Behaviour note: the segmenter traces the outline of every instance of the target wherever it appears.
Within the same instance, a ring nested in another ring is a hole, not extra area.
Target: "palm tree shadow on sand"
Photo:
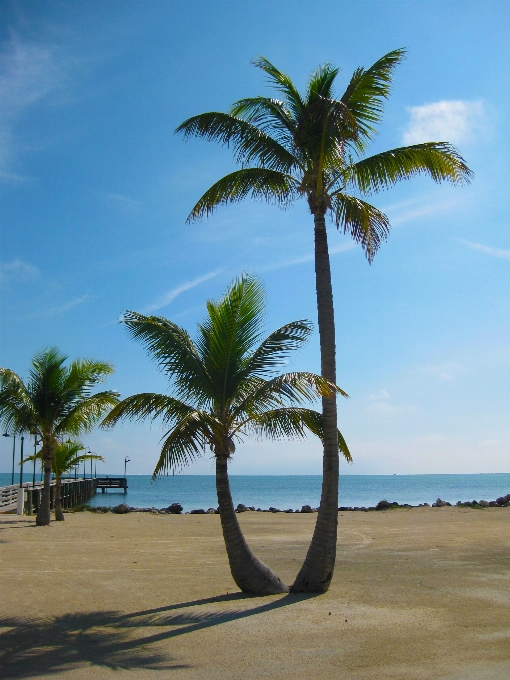
[[[85,665],[103,666],[114,670],[123,669],[174,670],[190,668],[190,664],[181,664],[153,645],[175,637],[282,608],[314,596],[305,594],[289,594],[261,605],[243,609],[225,609],[218,611],[207,611],[202,608],[211,605],[239,601],[255,601],[259,599],[239,592],[210,598],[180,603],[126,614],[112,611],[67,614],[51,618],[0,617],[0,628],[8,629],[0,633],[0,668],[5,679],[50,675],[72,670]],[[196,607],[200,609],[193,611],[178,611]]]

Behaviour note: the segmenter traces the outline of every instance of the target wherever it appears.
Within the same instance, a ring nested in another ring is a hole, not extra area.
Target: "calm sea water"
[[[431,503],[439,497],[454,504],[458,501],[491,500],[510,492],[510,474],[480,474],[476,475],[397,475],[387,476],[349,475],[340,477],[339,506],[374,506],[382,499],[415,505],[426,502]],[[152,483],[150,476],[128,475],[128,493],[109,491],[105,494],[99,493],[90,501],[91,505],[113,506],[123,502],[135,507],[166,507],[174,502],[179,502],[186,511],[217,506],[214,476],[183,475],[163,477]],[[282,509],[300,509],[305,503],[317,508],[320,500],[322,476],[233,476],[229,477],[234,502],[265,509],[273,506]],[[10,484],[11,478],[9,474],[0,474],[0,486]],[[23,481],[31,481],[32,475],[27,474]]]

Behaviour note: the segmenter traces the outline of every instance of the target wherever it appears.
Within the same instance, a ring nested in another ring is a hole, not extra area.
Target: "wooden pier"
[[[96,483],[95,492],[100,488],[103,494],[109,489],[122,489],[126,494],[128,489],[127,480],[125,477],[107,477],[103,478],[96,478]]]
[[[0,513],[15,512],[19,515],[31,515],[36,514],[41,503],[43,483],[38,481],[35,485],[31,483],[24,483],[22,487],[15,485],[0,487]],[[97,479],[81,479],[66,479],[62,480],[61,496],[63,509],[68,509],[86,502],[95,494]],[[50,490],[50,508],[55,509],[55,481],[51,481]]]

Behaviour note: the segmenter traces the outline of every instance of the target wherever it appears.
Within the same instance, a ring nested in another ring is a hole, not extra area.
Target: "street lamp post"
[[[42,443],[40,439],[39,441],[36,433],[32,433],[34,434],[34,453],[33,474],[33,487],[35,487],[36,469],[36,458],[35,460],[36,452],[36,448],[38,444]]]
[[[24,441],[24,437],[25,436],[21,435],[20,460],[20,488],[22,487],[23,479],[23,453]]]
[[[125,465],[124,476],[125,482],[124,493],[127,493],[127,488],[126,490],[127,482],[127,463],[130,462],[129,456],[128,458],[126,455],[125,460]]]
[[[16,436],[14,433],[13,438],[13,443],[12,464],[12,470],[11,485],[14,485],[15,460],[15,450]],[[11,435],[6,431],[2,436],[8,439]]]

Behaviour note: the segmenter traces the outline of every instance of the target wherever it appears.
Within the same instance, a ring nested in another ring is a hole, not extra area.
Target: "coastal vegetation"
[[[109,390],[92,394],[91,390],[115,371],[111,364],[90,359],[76,359],[65,365],[68,357],[54,347],[40,351],[33,357],[29,377],[25,383],[14,371],[0,367],[0,423],[14,434],[31,433],[41,439],[42,446],[39,452],[44,472],[44,484],[41,502],[36,519],[36,524],[41,526],[50,524],[50,484],[56,450],[66,436],[77,436],[91,430],[119,400],[119,393]]]
[[[303,345],[312,331],[312,323],[302,320],[288,323],[263,338],[265,296],[261,282],[247,274],[234,281],[219,301],[207,303],[207,318],[199,325],[195,342],[183,328],[160,316],[146,316],[128,310],[122,320],[133,339],[140,341],[169,379],[174,396],[150,393],[137,394],[121,401],[102,422],[103,427],[113,426],[122,419],[146,420],[161,419],[165,430],[160,456],[153,473],[154,477],[164,472],[179,470],[210,450],[215,460],[217,497],[224,539],[233,579],[242,591],[259,595],[286,592],[290,590],[273,571],[253,554],[244,537],[233,505],[228,476],[228,463],[236,451],[236,446],[247,436],[273,439],[304,438],[308,432],[324,439],[323,414],[303,406],[315,398],[328,398],[337,393],[347,396],[338,386],[318,375],[305,372],[289,372],[277,376],[276,369],[284,364],[289,353]],[[337,445],[349,461],[350,453],[341,433],[335,430]]]
[[[79,453],[85,449],[80,442],[68,440],[56,445],[53,451],[52,466],[52,472],[55,477],[55,519],[58,521],[64,521],[64,516],[61,499],[62,481],[63,475],[72,471],[84,461],[93,460],[104,462],[104,457],[91,453]],[[24,459],[24,462],[35,461],[43,461],[42,449],[35,454]]]
[[[329,64],[321,65],[310,77],[305,93],[301,95],[289,76],[261,56],[253,64],[263,71],[282,99],[261,96],[242,99],[233,104],[228,113],[210,112],[195,116],[182,123],[177,129],[185,138],[199,137],[232,147],[240,169],[222,178],[206,191],[191,211],[188,220],[195,220],[212,213],[217,206],[241,201],[247,197],[268,201],[285,208],[298,198],[305,198],[313,218],[314,231],[316,287],[322,377],[336,385],[335,327],[330,262],[325,218],[328,214],[336,226],[361,245],[370,264],[391,229],[386,215],[363,199],[406,179],[425,174],[437,182],[447,181],[456,186],[468,182],[473,174],[457,150],[445,141],[423,143],[390,150],[367,157],[366,152],[382,119],[384,101],[390,93],[394,69],[405,56],[405,49],[397,49],[385,55],[368,69],[360,67],[355,70],[342,96],[337,99],[333,87],[339,69]],[[329,588],[335,564],[338,516],[339,450],[337,440],[337,411],[335,393],[323,397],[323,485],[319,512],[311,544],[302,568],[293,586],[296,592],[324,592]]]

